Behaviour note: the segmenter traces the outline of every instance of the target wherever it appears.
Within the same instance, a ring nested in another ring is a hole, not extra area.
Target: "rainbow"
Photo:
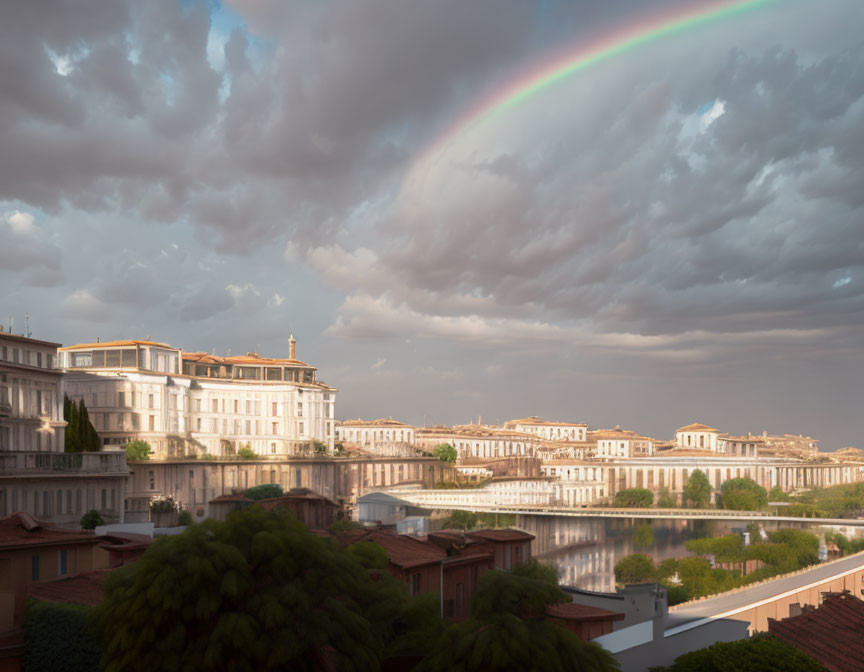
[[[427,148],[414,163],[415,167],[425,164],[469,130],[496,117],[546,89],[596,64],[654,41],[686,31],[706,23],[724,19],[760,8],[774,0],[727,0],[702,3],[697,7],[645,21],[633,26],[617,30],[570,50],[517,78],[495,93],[482,99]]]

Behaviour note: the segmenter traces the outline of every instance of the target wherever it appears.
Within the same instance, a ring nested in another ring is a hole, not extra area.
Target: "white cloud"
[[[248,283],[241,285],[229,284],[224,289],[236,300],[237,300],[247,296],[260,296],[260,292],[254,284]]]
[[[725,114],[726,102],[718,99],[714,101],[712,106],[701,115],[700,122],[700,129],[703,134],[712,123]]]
[[[64,302],[63,314],[71,318],[102,322],[107,320],[111,312],[107,304],[102,301],[95,296],[87,289],[78,289],[68,296]]]
[[[833,283],[833,287],[836,289],[847,285],[851,283],[852,279],[849,275],[845,277],[838,280]]]
[[[5,216],[6,221],[11,227],[14,233],[18,235],[29,235],[35,231],[34,220],[33,215],[25,212],[16,211]]]
[[[275,292],[272,296],[268,301],[268,305],[276,307],[281,306],[285,302],[286,298],[282,296]]]
[[[386,358],[380,358],[372,365],[371,369],[379,369],[383,367],[386,363]]]

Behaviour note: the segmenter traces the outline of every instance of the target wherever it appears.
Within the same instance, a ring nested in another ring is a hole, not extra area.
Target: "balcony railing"
[[[37,452],[8,452],[0,453],[0,476],[9,475],[22,475],[39,474],[43,475],[106,474],[124,475],[128,473],[125,451],[107,451],[105,452],[61,453]]]

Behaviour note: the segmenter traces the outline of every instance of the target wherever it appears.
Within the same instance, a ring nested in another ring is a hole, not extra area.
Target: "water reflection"
[[[620,558],[633,553],[643,553],[652,557],[658,562],[668,558],[689,555],[685,546],[687,540],[709,536],[719,536],[744,529],[743,523],[736,521],[701,520],[648,520],[538,516],[518,516],[514,526],[536,535],[533,550],[535,557],[558,565],[562,583],[588,590],[603,591],[614,591],[614,565]],[[777,525],[769,522],[765,525],[768,530],[776,529]],[[809,524],[792,524],[798,527],[809,527]]]

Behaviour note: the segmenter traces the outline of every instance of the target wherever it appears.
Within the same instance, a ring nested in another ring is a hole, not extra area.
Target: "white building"
[[[719,431],[701,423],[694,423],[681,428],[676,431],[676,443],[678,447],[685,448],[703,450],[709,450],[717,452],[718,448],[718,437],[721,435]]]
[[[527,418],[511,420],[503,425],[508,429],[513,429],[519,432],[528,433],[550,441],[586,441],[587,425],[583,423],[574,423],[551,421],[544,420],[535,416],[531,416]]]
[[[391,419],[379,419],[370,421],[357,419],[336,422],[335,431],[335,440],[344,444],[356,446],[377,454],[389,453],[403,446],[414,445],[416,436],[414,427],[395,420]]]
[[[751,457],[755,458],[759,456],[759,448],[764,445],[764,441],[761,437],[747,436],[734,436],[724,435],[719,438],[717,452],[724,455],[731,456],[736,456]]]
[[[618,458],[647,457],[655,453],[654,441],[649,437],[641,436],[632,431],[617,429],[599,430],[589,433],[589,438],[597,441],[596,457],[609,459]]]
[[[447,505],[456,508],[489,507],[554,506],[556,494],[555,484],[552,479],[543,477],[533,478],[508,478],[496,479],[482,488],[454,489],[437,490],[433,489],[392,489],[387,492],[419,506],[435,506]]]
[[[82,516],[91,509],[97,510],[106,522],[122,522],[124,515],[125,485],[128,474],[124,451],[65,453],[65,422],[63,418],[64,386],[62,372],[57,366],[56,354],[59,344],[0,332],[0,518],[16,512],[24,512],[60,525],[77,526]]]
[[[230,456],[246,445],[259,455],[296,455],[312,451],[316,441],[333,450],[335,389],[315,379],[317,369],[296,359],[293,336],[288,359],[265,358],[256,353],[223,357],[201,353],[185,353],[178,348],[155,342],[134,340],[81,344],[59,349],[61,364],[66,370],[68,396],[84,399],[94,425],[105,445],[122,445],[133,439],[147,440],[156,458],[197,455]]]
[[[477,425],[463,425],[451,427],[442,427],[420,428],[416,430],[416,445],[429,449],[441,443],[448,443],[456,449],[460,460],[475,458],[501,458],[534,456],[540,439],[532,434]]]

